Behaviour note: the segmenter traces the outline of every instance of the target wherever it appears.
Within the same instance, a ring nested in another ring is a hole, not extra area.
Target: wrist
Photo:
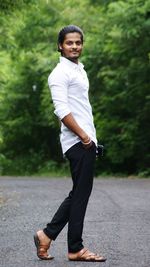
[[[91,143],[91,139],[87,134],[86,137],[83,139],[81,139],[82,144],[87,145]]]
[[[80,137],[82,142],[85,143],[89,142],[90,138],[87,134],[85,135],[84,135]]]
[[[90,137],[87,142],[82,142],[83,145],[89,145],[91,142],[92,141]]]

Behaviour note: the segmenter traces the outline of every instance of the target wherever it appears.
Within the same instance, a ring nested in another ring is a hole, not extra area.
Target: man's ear
[[[62,51],[62,48],[61,44],[58,44],[59,51]]]

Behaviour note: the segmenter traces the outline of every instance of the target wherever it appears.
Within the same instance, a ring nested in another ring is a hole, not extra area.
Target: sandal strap
[[[92,259],[103,258],[103,257],[97,254],[92,252],[87,249],[83,250],[85,251],[79,256],[82,258],[84,258],[88,260],[88,259]],[[87,254],[87,255],[84,254],[88,253]]]
[[[49,249],[49,246],[45,245],[43,245],[39,244],[39,249],[42,249],[40,248],[47,250]]]
[[[89,250],[87,248],[83,248],[79,253],[81,257]]]
[[[88,249],[86,248],[81,249],[78,253],[73,254],[75,253],[70,253],[68,256],[69,260],[74,261],[93,261],[91,262],[96,261],[98,262],[102,261],[106,261],[106,259],[102,256],[101,256],[98,254],[92,252]]]

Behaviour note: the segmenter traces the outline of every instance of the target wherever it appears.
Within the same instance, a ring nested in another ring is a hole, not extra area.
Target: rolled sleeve
[[[61,71],[62,72],[56,71],[54,70],[50,75],[48,79],[48,83],[51,93],[52,98],[54,105],[55,111],[54,109],[54,114],[59,117],[60,121],[61,120],[67,115],[71,112],[68,103],[68,75]]]

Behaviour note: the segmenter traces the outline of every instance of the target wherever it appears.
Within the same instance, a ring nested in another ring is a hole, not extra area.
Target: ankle
[[[51,243],[52,240],[45,234],[43,230],[39,230],[37,233],[37,234],[39,238],[47,243]]]

